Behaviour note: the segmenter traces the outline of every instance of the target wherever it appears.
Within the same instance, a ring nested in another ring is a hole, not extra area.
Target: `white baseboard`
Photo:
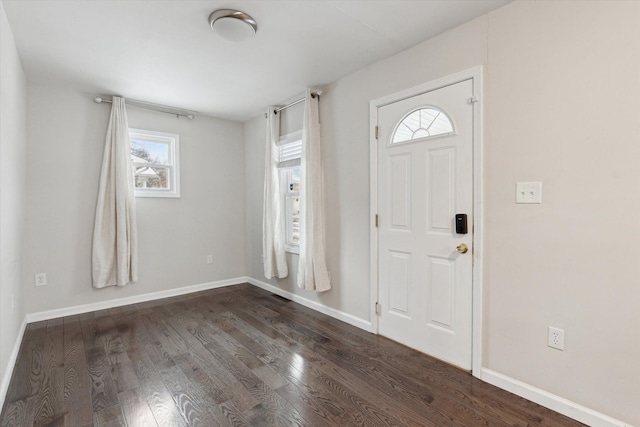
[[[307,307],[367,331],[371,332],[372,324],[370,322],[339,310],[334,309],[253,278],[245,276],[235,278],[184,287],[179,288],[98,302],[27,314],[26,319],[27,323],[52,319],[67,316],[79,314],[132,304],[187,294],[211,289],[244,283],[248,283],[293,301]]]
[[[481,378],[484,381],[531,401],[588,425],[594,427],[631,427],[630,425],[601,413],[593,410],[561,397],[537,388],[523,382],[499,373],[489,369],[483,368]]]
[[[278,295],[319,312],[369,332],[373,332],[371,322],[341,311],[326,306],[319,303],[282,289],[262,281],[247,276],[245,281],[253,285]]]
[[[5,401],[12,376],[16,364],[19,351],[25,334],[27,323],[26,315],[21,325],[8,361],[4,373],[0,387],[0,412],[4,406]]]
[[[84,313],[101,310],[132,304],[150,301],[202,291],[217,288],[248,282],[246,276],[218,281],[211,282],[144,294],[98,302],[46,311],[27,314],[26,319],[28,323]]]

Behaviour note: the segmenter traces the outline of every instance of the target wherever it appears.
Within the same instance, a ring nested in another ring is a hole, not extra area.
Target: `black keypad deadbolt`
[[[466,234],[468,233],[467,222],[467,214],[456,214],[455,217],[455,222],[456,234]]]

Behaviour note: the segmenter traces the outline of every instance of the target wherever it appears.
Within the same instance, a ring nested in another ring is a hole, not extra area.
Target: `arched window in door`
[[[436,107],[431,106],[418,109],[413,111],[405,116],[397,125],[391,140],[392,144],[404,142],[422,138],[449,134],[454,132],[453,125],[446,113]]]

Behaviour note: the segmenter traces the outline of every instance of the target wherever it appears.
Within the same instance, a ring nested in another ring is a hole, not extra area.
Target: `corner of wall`
[[[25,315],[11,350],[6,368],[4,371],[0,379],[0,411],[2,411],[5,401],[13,373],[13,369],[16,363],[19,352],[27,326],[27,318]]]
[[[23,251],[26,186],[26,78],[2,0],[0,0],[0,121],[2,125],[0,129],[0,403],[3,403],[26,325],[23,302],[23,268],[22,257]]]

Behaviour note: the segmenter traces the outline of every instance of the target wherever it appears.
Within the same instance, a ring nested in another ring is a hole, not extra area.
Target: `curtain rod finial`
[[[97,96],[94,99],[94,100],[96,103],[100,103],[104,100],[101,97]]]

